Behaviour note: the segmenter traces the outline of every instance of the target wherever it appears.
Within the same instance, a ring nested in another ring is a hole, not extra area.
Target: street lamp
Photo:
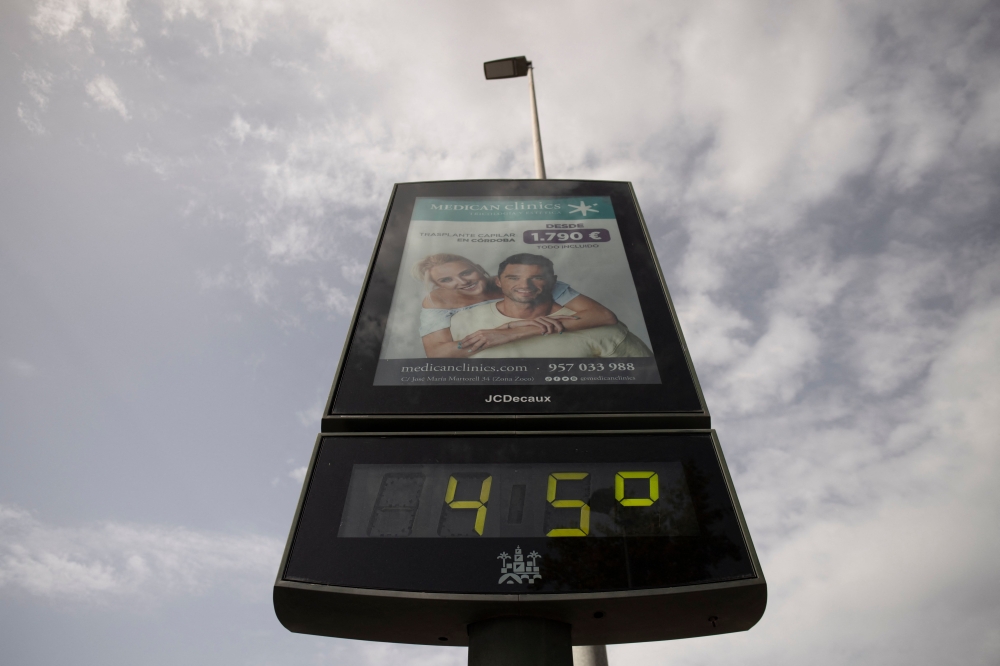
[[[484,73],[487,80],[527,76],[529,83],[535,164],[535,174],[537,179],[545,179],[546,177],[540,134],[534,84],[532,63],[523,56],[514,57],[491,61],[484,63]]]
[[[533,68],[532,63],[522,56],[484,62],[484,72],[486,80],[511,78],[527,76],[529,83],[535,163],[536,179],[546,179],[546,175],[541,142],[533,75]],[[602,645],[574,646],[573,651],[573,658],[575,666],[608,666],[606,648]]]

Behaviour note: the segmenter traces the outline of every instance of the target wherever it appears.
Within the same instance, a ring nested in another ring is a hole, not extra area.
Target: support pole
[[[542,149],[535,91],[533,73],[533,67],[529,63],[528,70],[528,76],[530,92],[530,99],[532,115],[532,121],[535,167],[535,174],[537,179],[546,179],[546,174]]]
[[[546,619],[523,617],[502,617],[478,622],[468,626],[469,638],[468,666],[573,666],[573,650],[571,644],[571,628],[569,624]]]
[[[603,645],[595,645],[591,646],[575,646],[572,648],[573,652],[573,662],[574,666],[609,666],[608,661],[606,647]]]

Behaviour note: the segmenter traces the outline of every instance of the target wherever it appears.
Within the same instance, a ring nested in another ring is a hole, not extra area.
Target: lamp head
[[[519,77],[526,76],[531,65],[531,62],[527,60],[525,56],[520,56],[490,61],[484,63],[484,73],[487,80]]]

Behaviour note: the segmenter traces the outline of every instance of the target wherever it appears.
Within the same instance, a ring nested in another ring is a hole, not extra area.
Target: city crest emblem
[[[497,557],[502,560],[501,575],[498,584],[530,583],[542,578],[537,560],[542,556],[534,550],[526,556],[531,562],[525,563],[521,548],[517,545],[513,558],[504,551]]]

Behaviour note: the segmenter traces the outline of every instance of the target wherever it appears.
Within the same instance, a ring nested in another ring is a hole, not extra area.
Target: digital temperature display
[[[680,462],[583,464],[575,463],[464,465],[354,465],[338,537],[468,537],[578,537],[693,536],[698,534],[698,521]]]
[[[344,622],[363,622],[372,629],[349,634],[369,640],[405,626],[416,636],[430,625],[456,627],[456,634],[436,633],[430,638],[464,636],[472,616],[525,613],[523,603],[555,605],[542,614],[572,611],[607,643],[610,636],[671,636],[699,630],[660,619],[671,614],[653,603],[653,590],[672,589],[663,599],[668,606],[694,594],[698,628],[712,615],[759,617],[765,591],[739,591],[757,579],[757,568],[734,504],[715,437],[711,431],[662,431],[641,433],[462,433],[322,435],[317,445],[281,578],[290,588],[287,607],[292,615],[324,598],[332,599]],[[438,606],[427,605],[429,596],[405,597],[409,594],[486,595],[459,601],[450,596]],[[330,616],[324,611],[311,627],[321,629]],[[593,615],[602,610],[609,616],[598,623]],[[633,602],[623,595],[643,591]],[[698,585],[717,586],[702,594]],[[735,584],[731,597],[724,587]]]

